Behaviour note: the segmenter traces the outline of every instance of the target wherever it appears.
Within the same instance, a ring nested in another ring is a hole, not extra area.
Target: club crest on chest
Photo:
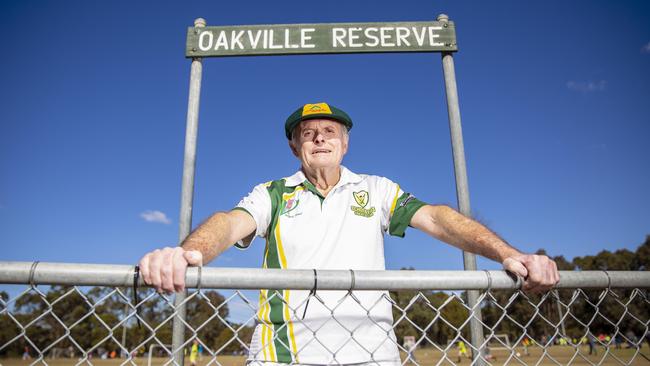
[[[360,190],[362,191],[352,192],[354,200],[358,206],[351,205],[351,209],[355,215],[365,217],[372,217],[376,211],[375,207],[371,207],[367,208],[370,201],[370,196],[368,192],[364,190]]]

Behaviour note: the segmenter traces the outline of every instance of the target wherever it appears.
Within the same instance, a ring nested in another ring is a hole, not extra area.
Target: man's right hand
[[[162,293],[163,291],[170,293],[175,291],[180,292],[185,289],[185,277],[187,265],[194,266],[198,266],[202,265],[203,259],[201,252],[194,250],[185,250],[181,247],[170,248],[169,246],[164,248],[155,250],[146,254],[139,262],[140,272],[145,283],[155,288],[157,292]]]

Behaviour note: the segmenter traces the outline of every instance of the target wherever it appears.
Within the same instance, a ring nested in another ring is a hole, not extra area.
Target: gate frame
[[[195,171],[196,163],[196,148],[202,72],[202,57],[192,57],[190,79],[186,128],[180,211],[179,218],[179,247],[190,233],[191,229]],[[471,216],[467,172],[461,123],[459,102],[453,57],[453,52],[447,51],[425,51],[429,52],[440,52],[442,59],[453,158],[457,199],[459,211],[466,216]],[[175,295],[175,303],[178,312],[173,321],[172,352],[174,352],[174,362],[178,365],[183,365],[184,358],[183,352],[177,352],[184,342],[184,324],[186,313],[184,301],[187,295],[186,290]],[[479,295],[479,290],[467,290],[468,304],[473,310],[470,324],[472,349],[479,349],[480,354],[484,353],[482,321],[480,308],[476,306]],[[463,262],[465,270],[477,270],[476,257],[473,253],[463,251]],[[202,18],[197,18],[194,22],[195,30],[206,27],[206,21]],[[473,352],[472,359],[478,365],[485,365],[478,353]],[[438,22],[449,23],[449,16],[441,14],[437,18]]]

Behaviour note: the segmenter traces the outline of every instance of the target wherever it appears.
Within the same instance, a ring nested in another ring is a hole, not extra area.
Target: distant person
[[[524,349],[524,354],[527,356],[529,356],[529,348],[532,344],[532,342],[530,338],[526,337],[525,336],[522,342]]]
[[[199,343],[197,339],[195,338],[192,343],[191,349],[190,352],[190,363],[192,366],[196,366],[199,352]]]
[[[551,289],[559,280],[556,263],[543,255],[523,254],[483,225],[445,205],[430,205],[419,200],[396,183],[384,177],[355,173],[341,165],[350,143],[349,130],[354,126],[348,114],[327,103],[304,104],[289,116],[283,127],[291,153],[300,161],[299,170],[290,176],[258,184],[232,211],[215,213],[190,234],[180,247],[156,250],[145,255],[140,262],[143,280],[160,291],[183,291],[186,266],[207,264],[234,244],[243,249],[248,247],[255,235],[266,239],[263,268],[294,269],[328,269],[385,270],[384,234],[403,237],[408,227],[413,227],[468,252],[476,253],[501,263],[504,268],[524,278],[523,290],[539,292]],[[400,364],[390,302],[381,299],[387,294],[383,291],[355,291],[355,300],[340,301],[344,294],[334,291],[318,291],[319,301],[308,302],[310,291],[261,290],[260,307],[247,362],[261,364],[266,362],[281,363],[325,364],[332,363],[348,364],[380,361],[388,365]],[[418,131],[407,130],[398,133],[399,121],[395,120],[395,138],[407,138]],[[245,112],[253,119],[266,121],[263,110],[251,109]],[[390,151],[390,141],[375,141],[376,151]],[[242,147],[247,143],[249,135],[257,133],[252,126],[242,134]],[[422,162],[422,157],[403,154],[401,161]],[[336,322],[331,321],[331,309],[336,309]],[[354,329],[355,341],[349,338]],[[318,330],[315,342],[314,329]]]
[[[416,347],[416,343],[410,339],[409,340],[405,339],[403,345],[404,349],[407,351],[407,357],[406,362],[410,362],[418,365],[417,360],[415,354]]]
[[[457,343],[458,352],[458,356],[457,363],[460,363],[461,361],[461,357],[471,358],[464,342],[459,340]]]
[[[597,340],[595,336],[590,332],[589,332],[587,336],[587,341],[589,348],[589,355],[597,355],[596,344]]]
[[[25,345],[24,350],[22,357],[23,360],[27,360],[31,359],[31,357],[29,351],[29,347]]]

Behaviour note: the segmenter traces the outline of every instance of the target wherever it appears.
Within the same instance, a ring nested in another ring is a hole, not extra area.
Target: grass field
[[[522,349],[520,360],[513,358],[508,361],[509,352],[505,350],[493,350],[492,355],[497,358],[490,362],[494,365],[586,365],[594,364],[607,365],[619,365],[623,364],[638,365],[650,365],[650,349],[646,346],[641,349],[632,362],[630,362],[636,351],[632,349],[611,349],[606,353],[604,348],[600,347],[597,355],[588,356],[588,347],[582,346],[578,353],[571,347],[554,346],[548,349],[547,354],[543,355],[542,348],[529,348],[529,356],[523,355]],[[471,361],[465,357],[457,364],[457,354],[455,350],[448,353],[447,359],[443,360],[443,353],[432,349],[418,349],[415,353],[416,358],[419,365],[469,365]],[[215,361],[224,366],[245,365],[245,356],[218,356]],[[31,364],[34,360],[23,360],[15,358],[0,359],[0,366],[19,366]],[[67,359],[45,359],[46,364],[54,366],[75,365],[79,360]],[[115,359],[109,360],[91,359],[92,364],[100,366],[114,366],[119,365],[125,360]],[[198,366],[217,364],[210,358],[205,356],[199,361]],[[168,362],[169,358],[154,358],[151,364],[158,366]],[[147,365],[147,358],[138,358],[133,361],[138,365]],[[185,364],[190,365],[187,357]]]

